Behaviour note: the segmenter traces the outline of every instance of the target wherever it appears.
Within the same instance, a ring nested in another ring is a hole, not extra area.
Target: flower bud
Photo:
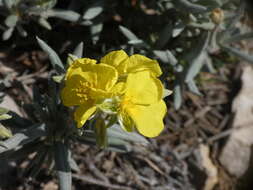
[[[222,9],[218,8],[214,9],[211,13],[210,17],[213,23],[217,24],[217,25],[221,23],[222,23],[222,22],[224,19],[224,13]]]

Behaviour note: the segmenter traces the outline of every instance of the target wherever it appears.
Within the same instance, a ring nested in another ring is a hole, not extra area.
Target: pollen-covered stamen
[[[89,93],[90,87],[91,85],[86,81],[87,82],[80,81],[79,84],[80,85],[76,88],[72,89],[76,94],[77,96],[81,98],[85,101],[87,101],[89,98]]]

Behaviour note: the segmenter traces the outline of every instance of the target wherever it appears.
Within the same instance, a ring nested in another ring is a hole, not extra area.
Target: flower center
[[[126,96],[121,100],[120,105],[120,110],[122,110],[122,111],[126,109],[128,106],[128,108],[133,106],[135,104],[132,102],[132,98],[128,96]]]
[[[87,82],[80,81],[80,83],[78,87],[72,90],[75,91],[76,95],[81,98],[85,101],[87,101],[89,98],[89,90],[91,85],[86,81]]]

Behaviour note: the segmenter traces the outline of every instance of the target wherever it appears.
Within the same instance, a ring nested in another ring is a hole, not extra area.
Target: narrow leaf
[[[68,149],[66,145],[60,142],[56,142],[54,146],[54,151],[55,165],[55,169],[57,172],[59,183],[60,190],[71,190],[72,182],[72,178],[70,166],[68,161],[69,155]]]
[[[17,24],[17,29],[19,33],[22,37],[27,37],[27,35],[28,35],[26,30],[19,24],[18,26]]]
[[[58,18],[72,22],[75,22],[80,21],[81,17],[81,15],[73,11],[69,10],[48,10],[47,15],[49,17],[54,17]]]
[[[17,147],[17,146],[21,146],[35,140],[36,139],[46,134],[45,128],[45,124],[36,124],[25,130],[15,134],[14,136],[5,141],[1,142],[0,147],[0,153],[11,150]]]
[[[54,68],[58,73],[59,74],[63,74],[65,69],[64,68],[64,67],[59,57],[54,50],[47,45],[44,41],[37,37],[36,38],[40,46],[48,55],[51,63]]]
[[[171,22],[169,22],[162,30],[159,35],[159,38],[156,43],[155,46],[159,49],[163,48],[165,46],[172,36],[173,26]]]
[[[201,96],[202,95],[197,86],[194,80],[191,80],[187,82],[187,85],[190,91],[196,94]]]
[[[127,132],[123,130],[122,129],[119,125],[116,124],[112,126],[107,129],[108,138],[110,139],[112,136],[112,138],[116,138],[128,141],[129,142],[139,143],[148,144],[148,142],[145,138],[140,135],[136,133],[130,132],[132,133]]]
[[[38,23],[43,27],[49,30],[53,29],[52,28],[50,24],[46,19],[41,17],[41,18],[38,19]]]
[[[227,39],[223,40],[223,43],[233,43],[243,40],[249,40],[253,39],[253,32],[249,32],[251,33],[240,34],[233,36]]]
[[[4,126],[0,124],[0,139],[6,138],[10,138],[12,136],[12,132],[8,129],[4,127]]]
[[[10,10],[11,10],[15,3],[15,0],[3,0],[3,3],[6,8]]]
[[[173,66],[177,65],[178,62],[174,55],[168,50],[163,51],[159,50],[154,50],[153,53],[165,63],[168,63],[172,65]]]
[[[121,26],[119,26],[120,31],[129,39],[127,40],[139,40],[139,39],[135,34],[125,27]]]
[[[91,33],[93,42],[95,45],[96,43],[99,39],[100,38],[100,34],[103,28],[103,23],[99,23],[97,24],[93,24],[90,28]]]
[[[181,87],[179,83],[176,83],[174,87],[173,93],[174,97],[173,95],[174,101],[174,107],[177,111],[181,106],[182,104],[182,98]]]
[[[196,4],[189,2],[191,1],[185,0],[173,0],[173,4],[174,4],[176,8],[181,9],[179,10],[184,11],[192,13],[203,13],[207,11],[208,9],[206,7]]]
[[[253,56],[239,50],[238,49],[227,46],[224,46],[223,44],[222,48],[227,51],[240,58],[248,62],[253,64]]]
[[[199,42],[193,50],[187,55],[187,59],[186,59],[189,63],[190,66],[189,67],[187,70],[185,78],[185,82],[187,82],[193,80],[195,76],[199,73],[205,62],[207,55],[206,49],[209,41],[209,35],[207,34],[205,35],[203,35],[203,36]]]
[[[17,26],[16,25],[18,20],[18,16],[16,15],[11,15],[7,17],[4,22],[5,22],[5,25],[9,27],[9,28]]]
[[[2,36],[2,38],[4,41],[10,39],[11,35],[12,36],[14,29],[15,28],[7,28],[9,29],[5,30]]]
[[[12,118],[12,116],[8,114],[4,114],[0,115],[0,122],[2,120],[6,120]]]
[[[10,111],[8,109],[0,107],[0,115],[8,113]]]
[[[89,20],[95,18],[97,16],[103,11],[103,7],[101,6],[93,6],[95,7],[91,7],[85,11],[83,15],[83,19]]]
[[[79,43],[77,47],[75,49],[73,53],[73,55],[74,55],[78,58],[82,58],[83,56],[83,42],[82,42],[80,43]]]

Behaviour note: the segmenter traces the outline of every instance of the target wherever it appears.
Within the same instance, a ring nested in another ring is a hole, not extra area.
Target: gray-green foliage
[[[244,59],[252,63],[252,56],[249,55],[229,46],[229,44],[239,41],[243,39],[248,39],[252,38],[252,33],[248,33],[244,34],[242,30],[238,30],[235,25],[240,19],[242,15],[240,1],[212,0],[201,0],[197,1],[193,0],[161,0],[157,2],[158,7],[154,9],[165,21],[156,29],[152,29],[146,28],[149,32],[148,36],[140,36],[135,34],[131,29],[124,26],[119,26],[119,30],[127,38],[127,43],[121,46],[127,49],[131,48],[132,50],[141,52],[143,54],[157,58],[164,64],[163,68],[169,67],[172,71],[175,78],[174,83],[174,87],[168,85],[169,89],[173,89],[174,103],[174,108],[179,109],[183,102],[182,95],[186,88],[196,94],[201,95],[201,94],[196,83],[196,79],[203,68],[212,72],[214,71],[210,61],[213,53],[218,52],[222,49],[229,51],[235,55]],[[220,20],[218,24],[214,21],[211,14],[218,9]],[[174,18],[170,16],[174,14]]]
[[[47,19],[54,18],[59,19],[71,22],[82,25],[89,26],[93,29],[93,20],[103,12],[103,4],[100,0],[91,6],[83,6],[83,12],[77,12],[73,10],[77,5],[74,1],[69,1],[69,5],[67,9],[61,9],[55,8],[56,4],[57,4],[57,0],[2,0],[0,3],[0,11],[2,11],[2,15],[5,17],[4,26],[0,27],[4,30],[2,36],[2,40],[8,40],[12,35],[15,30],[16,29],[21,36],[26,37],[28,33],[25,28],[28,25],[35,21],[39,25],[48,30],[51,30],[53,26],[49,23],[51,22]],[[100,30],[101,26],[92,30],[96,32]],[[100,24],[101,25],[103,23],[96,23],[97,25]]]

